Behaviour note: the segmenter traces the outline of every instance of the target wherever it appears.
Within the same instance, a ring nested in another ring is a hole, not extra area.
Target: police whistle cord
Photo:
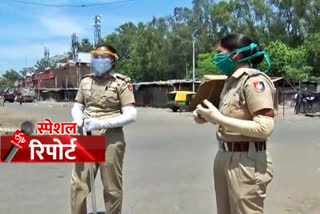
[[[97,214],[96,199],[95,190],[95,186],[94,171],[93,166],[90,166],[89,169],[90,182],[91,192],[92,211],[92,214]],[[79,133],[81,135],[85,134],[84,133],[84,132],[82,127],[78,127]],[[92,134],[92,132],[90,131],[88,131],[86,132],[88,136],[91,136]]]
[[[21,132],[28,136],[32,135],[34,131],[34,125],[33,123],[29,121],[26,121],[21,124]],[[3,159],[3,161],[7,162],[7,163],[11,162],[11,161],[19,149],[19,148],[13,145],[12,144],[8,151],[5,155]]]

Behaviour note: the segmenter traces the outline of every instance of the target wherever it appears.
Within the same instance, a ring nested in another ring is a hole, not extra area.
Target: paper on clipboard
[[[224,75],[205,75],[202,82],[199,87],[197,91],[195,96],[191,102],[189,106],[189,110],[191,111],[195,110],[198,104],[202,104],[205,99],[209,100],[211,102],[218,108],[218,107],[220,100],[220,95],[222,90],[224,86],[225,81],[228,77]]]

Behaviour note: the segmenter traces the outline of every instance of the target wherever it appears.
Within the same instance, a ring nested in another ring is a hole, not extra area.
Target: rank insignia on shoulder
[[[264,91],[265,90],[265,86],[263,81],[255,81],[257,82],[253,82],[255,90],[260,93]]]
[[[81,79],[83,79],[89,77],[94,77],[94,74],[88,74],[84,75]]]
[[[119,78],[127,82],[130,82],[131,80],[128,76],[121,74],[117,73],[116,72],[113,76],[117,78]]]

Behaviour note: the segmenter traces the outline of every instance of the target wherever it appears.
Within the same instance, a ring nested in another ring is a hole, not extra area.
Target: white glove
[[[214,105],[205,99],[204,103],[208,108],[207,110],[200,105],[197,106],[197,112],[201,117],[210,122],[218,124],[227,128],[232,131],[240,134],[246,136],[264,139],[266,139],[272,134],[274,127],[274,119],[270,117],[266,116],[260,115],[255,116],[252,121],[250,120],[245,120],[237,119],[229,117],[222,115],[219,111]]]
[[[137,116],[137,112],[136,107],[132,106],[124,106],[126,107],[122,107],[122,114],[119,116],[107,119],[100,121],[102,122],[101,126],[103,127],[101,128],[113,128],[122,127],[126,125],[128,125],[136,121]]]
[[[210,122],[214,124],[220,124],[219,121],[221,121],[221,118],[224,117],[220,112],[212,103],[207,100],[204,100],[204,104],[209,108],[205,108],[200,105],[200,104],[198,105],[196,110],[195,110],[197,115],[198,115],[206,121]]]
[[[77,126],[82,127],[83,125],[83,115],[84,105],[77,102],[75,103],[74,104],[71,114],[72,112],[73,123],[77,123]]]
[[[122,114],[119,116],[111,118],[99,120],[97,119],[85,119],[84,122],[85,130],[90,131],[98,129],[104,129],[121,127],[125,125],[127,125],[136,121],[137,113],[137,109],[133,106],[126,106],[122,108]]]
[[[87,131],[98,130],[102,128],[101,125],[101,121],[97,119],[93,118],[89,118],[91,119],[85,119],[84,122],[84,126]]]
[[[201,116],[197,114],[197,110],[193,111],[193,117],[194,121],[198,124],[203,124],[208,122],[204,120]]]

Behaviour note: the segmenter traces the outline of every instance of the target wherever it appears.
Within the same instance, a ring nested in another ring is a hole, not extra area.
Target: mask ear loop
[[[254,48],[256,48],[258,45],[254,43],[249,44],[251,45],[241,48],[240,48],[232,52],[233,53],[239,53],[250,50],[250,55],[252,55]]]
[[[253,51],[257,46],[257,44],[253,43],[251,43],[250,46],[250,56],[252,56],[253,52]],[[252,67],[252,61],[251,63],[252,58],[251,57],[248,61]]]
[[[253,54],[253,50],[257,47],[257,44],[253,43],[251,43],[250,48],[250,56]]]
[[[240,62],[245,61],[249,58],[250,58],[248,61],[251,65],[251,59],[253,59],[249,57],[252,57],[253,50],[258,46],[257,44],[253,43],[250,44],[250,45],[236,50],[231,53],[230,56],[235,53],[240,53],[245,51],[249,51],[250,49],[250,56],[240,60],[237,60]]]
[[[265,60],[266,59],[268,66],[267,71],[266,69],[265,73],[269,73],[269,72],[271,68],[271,62],[269,54],[264,51],[263,50],[264,56]]]
[[[252,59],[263,54],[265,59],[266,59],[268,66],[267,70],[265,70],[265,73],[269,73],[269,72],[271,68],[271,61],[269,55],[264,51],[260,51],[262,52],[259,52],[255,54],[250,57],[250,62],[251,60]]]
[[[250,46],[245,47],[234,51],[234,52],[229,55],[232,55],[234,53],[240,53],[245,51],[250,50],[250,52],[251,56],[245,58],[238,61],[241,62],[245,61],[247,60],[252,66],[251,60],[256,57],[263,54],[265,59],[266,59],[268,65],[268,69],[264,72],[268,74],[271,68],[271,61],[269,56],[265,51],[261,51],[256,53],[253,55],[252,55],[254,48],[256,48],[258,45],[254,43],[251,43]]]

